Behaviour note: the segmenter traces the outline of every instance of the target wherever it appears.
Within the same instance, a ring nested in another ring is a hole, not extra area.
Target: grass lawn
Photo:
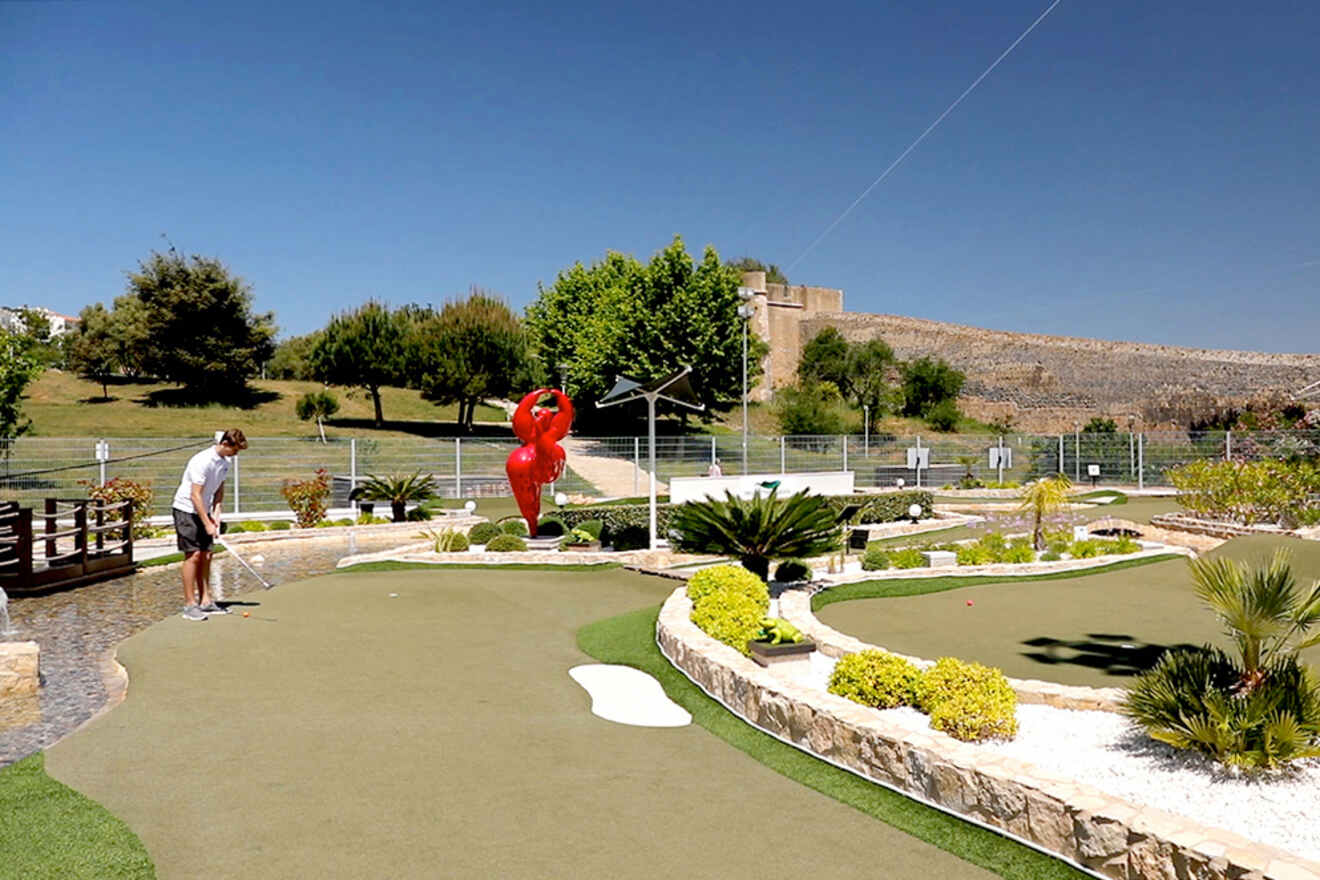
[[[1093,572],[1014,579],[971,577],[873,581],[831,589],[814,597],[818,618],[832,628],[893,651],[932,659],[947,655],[1002,668],[1009,676],[1092,686],[1125,686],[1132,676],[1151,666],[1166,648],[1181,644],[1224,643],[1220,625],[1195,597],[1185,559],[1143,564],[1137,559]],[[1293,573],[1304,587],[1320,576],[1320,544],[1293,539],[1253,537],[1232,540],[1215,553],[1258,562],[1267,559],[1276,546],[1285,546],[1294,553]],[[1320,645],[1302,655],[1313,663],[1320,662]]]
[[[93,801],[46,775],[43,755],[39,753],[0,770],[0,877],[4,880],[111,880],[115,878],[142,880],[156,876],[152,862],[143,844],[124,823]]]
[[[254,394],[250,407],[212,405],[192,406],[174,385],[122,380],[109,386],[110,400],[103,399],[100,385],[67,372],[47,370],[28,390],[22,409],[33,422],[33,435],[49,437],[115,436],[120,437],[181,437],[198,433],[190,427],[200,423],[241,426],[251,437],[310,437],[316,435],[315,423],[298,421],[294,409],[297,399],[305,393],[323,388],[319,383],[294,381],[253,381]],[[382,409],[388,425],[383,429],[373,428],[374,410],[369,394],[360,389],[334,388],[341,409],[327,424],[327,437],[445,436],[455,434],[456,406],[439,406],[423,400],[415,389],[382,388]],[[503,411],[485,406],[477,407],[476,420],[501,422],[501,435],[509,433]]]

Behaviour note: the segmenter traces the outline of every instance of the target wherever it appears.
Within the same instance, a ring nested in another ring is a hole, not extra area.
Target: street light
[[[741,320],[743,325],[742,344],[742,471],[744,475],[748,473],[748,393],[747,370],[748,328],[749,319],[755,314],[755,307],[750,303],[756,292],[752,288],[740,286],[737,291],[739,298],[743,301],[736,311]]]
[[[864,414],[864,457],[869,458],[869,404],[863,404]]]

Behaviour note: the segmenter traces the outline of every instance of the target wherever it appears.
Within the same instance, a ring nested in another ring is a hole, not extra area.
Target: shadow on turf
[[[1108,675],[1119,677],[1133,677],[1151,668],[1165,651],[1175,648],[1193,648],[1188,644],[1167,645],[1147,643],[1130,634],[1100,633],[1088,633],[1085,640],[1065,640],[1044,636],[1024,640],[1022,644],[1038,650],[1022,652],[1022,656],[1045,665],[1071,664],[1104,671]]]

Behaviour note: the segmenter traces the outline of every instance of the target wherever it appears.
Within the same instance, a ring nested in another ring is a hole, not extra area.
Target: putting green
[[[162,877],[734,877],[820,872],[841,877],[994,876],[776,773],[698,727],[655,729],[618,726],[590,714],[590,697],[566,675],[570,666],[592,661],[575,647],[575,632],[585,623],[658,603],[674,582],[620,571],[559,573],[493,570],[348,573],[307,580],[259,596],[249,620],[233,615],[196,625],[173,617],[124,642],[119,653],[131,679],[126,703],[48,751],[46,771],[107,807],[141,836]]]
[[[1186,561],[1177,560],[1076,578],[1023,582],[989,580],[952,590],[906,597],[861,599],[830,604],[817,612],[818,619],[841,632],[900,653],[929,658],[953,656],[1002,668],[1009,676],[1092,686],[1124,686],[1135,673],[1149,667],[1166,647],[1178,644],[1227,643],[1215,619],[1195,597]],[[1215,553],[1264,563],[1276,547],[1286,547],[1293,555],[1293,573],[1304,588],[1320,577],[1320,542],[1270,537],[1247,537],[1228,542]],[[1303,653],[1313,664],[1320,664],[1319,646]]]

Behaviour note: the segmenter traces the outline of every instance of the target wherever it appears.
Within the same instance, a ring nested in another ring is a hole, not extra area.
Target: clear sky
[[[678,233],[695,253],[712,243],[725,258],[748,255],[789,267],[790,281],[843,288],[849,310],[897,313],[1004,329],[1216,347],[1316,352],[1320,318],[1320,3],[1292,0],[1263,5],[1221,1],[1064,0],[884,182],[804,258],[809,245],[1046,8],[1047,0],[911,2],[475,2],[135,2],[131,0],[0,0],[0,304],[44,305],[69,313],[124,292],[124,273],[169,239],[180,251],[219,257],[252,286],[259,310],[273,310],[284,335],[309,331],[367,298],[438,304],[478,284],[522,307],[563,268],[617,249],[646,259]]]

